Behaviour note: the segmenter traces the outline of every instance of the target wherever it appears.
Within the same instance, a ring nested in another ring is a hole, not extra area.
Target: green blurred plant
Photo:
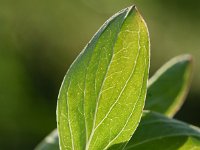
[[[36,147],[36,150],[81,149],[89,150],[90,149],[114,149],[112,150],[120,149],[147,150],[151,149],[162,150],[168,149],[173,150],[177,150],[200,149],[200,130],[196,127],[172,118],[184,102],[186,96],[190,85],[192,73],[192,59],[190,55],[185,55],[174,58],[161,68],[149,81],[148,87],[147,84],[149,70],[150,50],[149,37],[147,27],[143,19],[134,6],[125,9],[119,12],[109,19],[100,29],[70,67],[65,77],[60,90],[58,98],[57,116],[58,133],[56,129]]]

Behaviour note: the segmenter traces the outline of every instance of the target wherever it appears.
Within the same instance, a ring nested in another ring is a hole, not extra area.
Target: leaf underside
[[[158,70],[155,74],[149,81],[148,87],[147,96],[145,107],[145,110],[150,110],[162,113],[166,115],[166,116],[173,117],[182,105],[185,99],[189,89],[191,81],[192,71],[192,57],[189,55],[183,55],[176,57],[171,60]]]
[[[160,114],[153,112],[145,112],[143,115],[141,122],[139,126],[134,135],[127,145],[125,149],[126,150],[188,150],[192,149],[199,150],[200,148],[200,129],[196,127],[194,127],[188,124],[172,119],[170,119]]]
[[[124,143],[117,148],[122,149],[130,138],[137,127],[141,117],[146,93],[149,65],[149,40],[147,28],[139,13],[135,7],[130,7],[121,11],[109,19],[96,34],[70,67],[65,77],[60,90],[58,99],[57,112],[58,131],[60,142],[60,148],[64,150],[71,149],[87,150],[91,149],[100,150],[106,149],[114,144]]]

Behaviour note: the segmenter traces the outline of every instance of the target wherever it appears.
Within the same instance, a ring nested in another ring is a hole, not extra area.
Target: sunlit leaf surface
[[[60,148],[64,150],[70,149],[87,150],[91,149],[100,150],[106,149],[114,144],[124,143],[117,148],[122,149],[131,137],[137,127],[141,117],[145,99],[149,65],[149,39],[146,25],[139,13],[135,7],[130,7],[121,11],[109,19],[96,34],[70,67],[65,77],[59,93],[57,110],[58,132],[60,140]]]

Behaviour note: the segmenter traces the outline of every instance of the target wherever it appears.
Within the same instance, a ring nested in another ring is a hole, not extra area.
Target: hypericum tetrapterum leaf
[[[149,65],[149,38],[146,24],[134,6],[124,9],[109,19],[99,30],[73,63],[69,69],[65,77],[61,87],[58,99],[57,114],[58,130],[60,142],[60,148],[63,150],[101,150],[109,148],[111,145],[124,142],[124,143],[117,148],[122,149],[131,137],[137,127],[141,117],[145,99]]]
[[[182,122],[177,120],[168,118],[165,116],[161,114],[154,112],[150,112],[146,111],[144,113],[139,126],[133,136],[129,142],[126,146],[125,150],[199,150],[200,148],[200,129],[191,125]]]
[[[145,111],[142,118],[138,128],[124,149],[127,150],[199,150],[200,148],[200,129],[191,125],[182,122],[177,120],[171,119],[168,118],[161,114],[154,112]],[[59,149],[58,142],[58,136],[56,130],[54,132],[45,138],[42,143],[38,146],[36,150],[57,150]],[[119,143],[119,144],[112,145],[109,149],[118,149],[119,146],[123,145],[123,143]]]
[[[59,150],[59,146],[58,133],[56,128],[55,130],[54,130],[46,137],[45,138],[34,150]]]
[[[158,70],[155,74],[150,80],[148,85],[147,98],[146,102],[145,107],[146,110],[150,110],[162,113],[172,118],[182,105],[188,92],[190,86],[192,73],[192,57],[189,55],[182,55],[177,57],[176,57],[171,60]]]

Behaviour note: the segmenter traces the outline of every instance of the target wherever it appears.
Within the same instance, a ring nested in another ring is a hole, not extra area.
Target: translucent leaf
[[[140,120],[145,101],[149,64],[149,39],[146,25],[139,13],[135,7],[130,7],[121,11],[109,19],[96,34],[70,67],[65,77],[59,93],[57,111],[58,130],[60,142],[60,148],[64,150],[69,149],[87,149],[106,149],[114,144],[128,141],[131,137],[137,127]],[[119,148],[119,149],[123,148],[126,143],[123,143]]]
[[[156,72],[154,76],[150,79],[148,87],[146,104],[145,107],[146,110],[150,110],[162,113],[172,118],[182,105],[188,92],[190,85],[192,73],[192,59],[190,55],[183,55],[174,58],[167,63]]]

